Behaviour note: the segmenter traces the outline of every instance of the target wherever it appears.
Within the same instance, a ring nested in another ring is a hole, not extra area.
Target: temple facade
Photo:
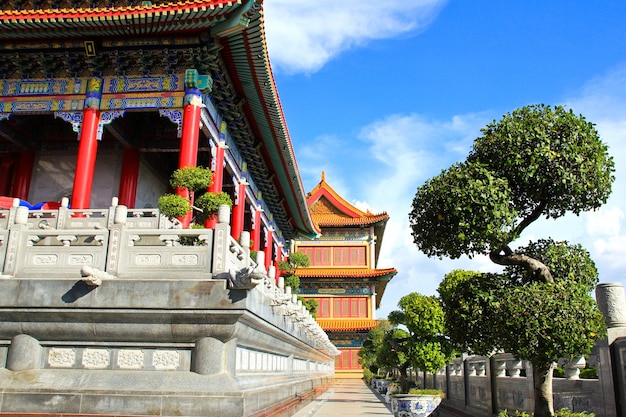
[[[316,236],[266,49],[262,1],[183,0],[176,2],[157,0],[148,1],[16,0],[0,4],[0,412],[9,415],[39,414],[280,416],[331,381],[337,350],[316,322],[276,281],[276,264],[289,253],[288,241]],[[234,202],[232,210],[223,209],[204,229],[175,226],[156,209],[158,197],[170,190],[192,199],[184,190],[171,190],[167,180],[175,169],[198,166],[211,167],[214,180],[207,192],[227,192]]]
[[[320,234],[316,239],[298,239],[294,250],[309,255],[310,267],[296,269],[301,282],[300,293],[306,299],[314,299],[319,304],[315,319],[327,333],[331,341],[339,350],[335,371],[338,378],[361,378],[364,372],[358,361],[358,352],[370,329],[376,327],[376,310],[380,305],[386,285],[398,272],[393,268],[377,268],[378,260],[386,224],[389,218],[387,213],[373,213],[360,210],[340,196],[326,181],[323,172],[321,181],[307,196],[307,202],[314,223]]]

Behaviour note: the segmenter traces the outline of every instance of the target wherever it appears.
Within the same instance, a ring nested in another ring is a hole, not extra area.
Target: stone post
[[[227,373],[234,376],[236,368],[236,352],[237,340],[233,339],[227,342],[223,342],[213,337],[203,337],[196,342],[192,355],[192,360],[191,367],[193,372],[204,375],[211,375]]]
[[[217,216],[218,222],[214,230],[213,253],[213,263],[211,272],[214,276],[222,273],[227,272],[227,263],[229,254],[230,234],[230,207],[223,205],[219,207]]]
[[[601,283],[596,286],[596,298],[599,308],[604,315],[606,324],[608,328],[619,327],[626,327],[626,298],[624,290],[624,286],[621,283],[614,282],[610,283]]]
[[[613,282],[609,283],[601,283],[596,286],[596,299],[599,309],[603,313],[607,327],[607,338],[599,341],[594,349],[598,352],[599,363],[598,372],[599,378],[602,384],[605,407],[608,415],[615,415],[621,417],[626,417],[626,407],[620,407],[619,404],[626,404],[626,347],[626,299],[624,287],[621,283]]]
[[[42,367],[42,348],[40,345],[38,340],[26,334],[20,334],[13,337],[8,353],[6,368],[13,371],[20,371],[34,369],[38,369]]]

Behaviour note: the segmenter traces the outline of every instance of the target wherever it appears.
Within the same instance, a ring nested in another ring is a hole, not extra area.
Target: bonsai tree
[[[202,167],[184,167],[174,171],[171,176],[170,181],[170,185],[175,189],[179,191],[175,194],[166,194],[158,198],[158,204],[160,212],[172,220],[182,218],[195,208],[197,213],[196,219],[196,223],[200,224],[210,216],[216,213],[219,206],[225,204],[232,207],[232,200],[228,194],[223,192],[215,193],[205,191],[212,184],[212,170]],[[194,200],[195,193],[204,191],[198,198]]]
[[[564,305],[565,301],[597,311],[587,293],[598,278],[586,252],[579,247],[545,240],[513,250],[511,245],[529,225],[541,217],[556,219],[567,213],[579,214],[584,211],[597,209],[607,201],[613,181],[614,162],[592,123],[560,106],[533,105],[516,110],[482,129],[482,136],[476,139],[466,161],[455,164],[418,188],[409,215],[414,243],[428,256],[457,258],[463,255],[470,257],[480,254],[488,255],[493,262],[506,268],[503,274],[487,274],[471,275],[458,290],[480,306],[498,303],[505,292],[509,297],[500,317],[509,328],[507,336],[492,333],[486,328],[466,324],[465,334],[452,332],[457,343],[460,337],[477,352],[505,346],[505,338],[520,339],[517,348],[507,346],[514,355],[531,360],[536,393],[535,412],[537,417],[554,415],[551,391],[552,360],[556,356],[570,354],[585,347],[574,341],[581,336],[571,329],[559,336],[555,334],[560,328],[547,325],[554,320],[574,321],[573,317],[563,318],[568,314],[575,314],[574,310],[566,308],[557,316],[548,316],[549,306]],[[602,333],[602,322],[594,319],[581,322],[576,328],[593,340]],[[530,294],[534,296],[530,318],[518,321],[515,312],[532,305],[525,301],[514,305],[514,299],[522,300]],[[446,298],[456,285],[450,280],[441,289],[446,309],[457,309],[459,305]],[[536,338],[563,339],[563,344],[533,342],[531,332]],[[481,311],[474,311],[470,317],[475,325],[480,319]],[[505,331],[497,325],[491,324],[495,331]],[[598,315],[587,310],[586,315]]]
[[[286,261],[279,261],[279,268],[284,279],[285,285],[291,287],[294,294],[299,294],[300,279],[295,272],[298,267],[310,267],[310,260],[308,256],[301,252],[292,252]],[[315,313],[317,312],[318,304],[314,299],[310,299],[306,300],[298,295],[298,297],[302,302],[306,309],[315,317]]]
[[[367,373],[368,370],[372,374],[377,374],[381,365],[378,359],[378,352],[382,345],[386,334],[390,332],[394,329],[390,322],[386,320],[378,320],[377,326],[369,331],[366,338],[358,352],[359,359],[359,363]],[[389,351],[391,351],[391,346],[389,343]]]
[[[410,293],[400,299],[398,304],[399,310],[393,311],[389,314],[388,319],[392,324],[405,326],[406,330],[406,336],[398,338],[395,331],[391,333],[391,351],[395,353],[399,363],[398,367],[400,374],[400,385],[402,392],[408,392],[407,369],[411,367],[426,372],[435,373],[448,364],[454,355],[453,347],[445,333],[444,312],[438,299],[433,296],[427,296],[417,293]]]

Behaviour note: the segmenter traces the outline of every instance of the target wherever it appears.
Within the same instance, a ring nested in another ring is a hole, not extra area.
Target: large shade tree
[[[597,271],[587,252],[579,246],[547,239],[514,249],[512,244],[530,224],[542,217],[556,219],[568,213],[578,214],[599,208],[608,198],[614,178],[614,162],[592,123],[560,106],[533,105],[521,108],[486,126],[465,161],[453,165],[418,188],[409,215],[414,242],[427,256],[458,258],[462,256],[488,255],[493,262],[506,267],[501,274],[456,273],[445,279],[439,290],[448,313],[454,309],[469,321],[452,320],[449,331],[454,340],[472,351],[486,353],[502,348],[532,363],[535,388],[535,416],[553,416],[552,391],[552,364],[555,358],[585,352],[602,332],[603,322],[589,293],[597,281]],[[473,311],[463,311],[471,302]],[[483,320],[492,320],[488,326]]]

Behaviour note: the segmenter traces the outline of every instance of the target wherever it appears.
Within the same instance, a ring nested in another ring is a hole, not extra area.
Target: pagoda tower
[[[306,299],[314,299],[319,303],[316,319],[340,352],[335,364],[336,378],[362,378],[362,368],[358,362],[358,352],[369,331],[377,325],[375,310],[379,308],[386,285],[397,273],[396,268],[377,268],[380,250],[386,225],[390,215],[384,212],[376,214],[358,209],[343,198],[326,182],[324,172],[321,181],[307,196],[307,202],[313,222],[320,234],[315,240],[296,240],[294,251],[301,252],[309,256],[311,265],[307,268],[298,268],[297,273],[301,281],[300,294]]]

